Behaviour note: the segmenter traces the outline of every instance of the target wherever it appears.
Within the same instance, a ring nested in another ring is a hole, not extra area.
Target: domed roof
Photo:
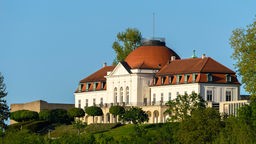
[[[159,69],[165,65],[166,65],[169,60],[171,60],[171,56],[175,56],[176,59],[180,59],[180,58],[174,51],[169,48],[165,46],[165,42],[162,42],[158,40],[151,40],[149,41],[143,42],[143,45],[139,47],[130,53],[125,60],[132,69],[138,68],[147,69]]]

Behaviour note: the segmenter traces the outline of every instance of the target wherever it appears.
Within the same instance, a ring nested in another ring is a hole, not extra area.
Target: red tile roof
[[[102,68],[89,76],[81,80],[80,83],[93,82],[106,81],[106,78],[103,76],[106,76],[108,71],[112,71],[115,67],[116,66],[106,66]]]
[[[176,74],[180,74],[199,73],[221,73],[230,74],[234,74],[236,73],[218,62],[209,57],[205,57],[207,58],[193,58],[185,59],[170,61],[170,63],[165,65],[157,74],[157,75]]]
[[[175,55],[176,59],[180,59],[180,58],[174,51],[169,48],[165,46],[140,46],[129,54],[125,60],[132,69],[139,68],[148,69],[160,69],[160,67],[162,67],[170,60],[173,55],[174,57]]]

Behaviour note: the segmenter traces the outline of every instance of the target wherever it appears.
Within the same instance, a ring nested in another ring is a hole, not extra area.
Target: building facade
[[[165,103],[176,98],[179,95],[190,94],[193,92],[200,94],[204,100],[208,101],[208,106],[218,108],[221,113],[229,111],[232,112],[241,106],[247,103],[248,101],[243,102],[235,108],[228,106],[239,101],[240,88],[240,84],[237,79],[235,72],[226,67],[213,59],[204,55],[202,57],[198,58],[194,56],[192,58],[182,59],[171,49],[166,46],[164,39],[152,39],[150,40],[144,40],[142,45],[129,54],[124,62],[120,62],[115,66],[106,66],[106,64],[99,70],[80,81],[78,88],[74,94],[75,96],[75,107],[83,108],[94,105],[101,107],[103,111],[104,115],[96,118],[95,122],[100,123],[112,123],[114,118],[109,112],[109,108],[113,105],[132,106],[137,106],[142,108],[149,116],[149,123],[154,123],[165,122],[169,116],[163,113],[166,109]],[[88,116],[84,116],[84,121],[91,123],[93,119]]]

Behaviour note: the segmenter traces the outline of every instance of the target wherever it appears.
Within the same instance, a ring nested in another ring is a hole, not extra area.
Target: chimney
[[[171,61],[173,61],[177,58],[175,56],[171,56]]]
[[[103,64],[103,67],[106,67],[107,65],[107,63],[105,61]]]
[[[206,54],[202,54],[202,59],[206,58]]]

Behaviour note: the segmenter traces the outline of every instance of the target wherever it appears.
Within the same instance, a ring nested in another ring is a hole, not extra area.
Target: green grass
[[[61,126],[56,126],[55,128],[51,133],[51,137],[55,137],[56,138],[68,133],[78,133],[77,129],[73,128],[73,126],[71,125],[59,125]],[[83,132],[82,130],[81,132]]]

